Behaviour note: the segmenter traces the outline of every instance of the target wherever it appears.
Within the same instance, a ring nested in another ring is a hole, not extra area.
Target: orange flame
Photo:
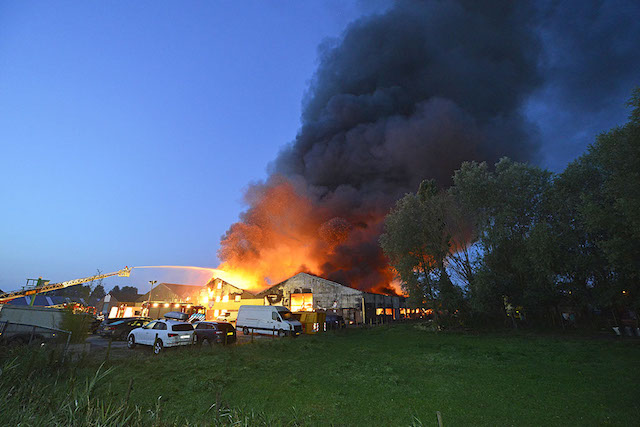
[[[307,272],[356,288],[386,293],[399,293],[399,286],[394,280],[395,276],[387,264],[377,243],[377,239],[386,211],[383,207],[374,212],[355,213],[343,208],[341,214],[308,194],[310,190],[300,186],[280,176],[274,176],[266,183],[252,186],[246,196],[250,208],[242,214],[241,221],[232,225],[223,237],[218,255],[223,262],[218,266],[218,271],[223,271],[227,282],[251,291],[261,290],[269,286],[280,282],[300,272]]]

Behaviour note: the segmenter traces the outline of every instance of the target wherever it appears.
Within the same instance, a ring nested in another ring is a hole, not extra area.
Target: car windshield
[[[193,329],[193,325],[188,323],[183,323],[185,324],[175,324],[172,326],[172,330],[175,331],[192,331]]]
[[[120,325],[124,323],[124,321],[118,321],[110,323],[110,326],[116,326]]]
[[[278,311],[283,320],[296,320],[291,312],[287,310],[288,311]]]

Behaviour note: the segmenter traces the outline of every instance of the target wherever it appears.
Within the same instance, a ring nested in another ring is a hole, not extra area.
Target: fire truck
[[[34,286],[24,286],[21,290],[10,292],[0,294],[0,305],[11,300],[25,296],[29,296],[37,294],[61,289],[76,285],[93,281],[112,276],[129,277],[132,268],[126,267],[123,269],[115,272],[97,275],[58,283],[50,284],[46,281],[38,280]]]
[[[113,276],[129,277],[132,268],[126,267],[124,269],[111,273],[103,274],[51,284],[40,279],[35,280],[35,286],[28,286],[29,282],[21,290],[4,293],[0,293],[0,342],[17,342],[28,343],[33,341],[42,342],[54,337],[59,333],[64,332],[59,329],[62,317],[62,310],[54,308],[43,308],[5,305],[8,301],[25,296],[32,296],[31,306],[37,294],[56,290]]]

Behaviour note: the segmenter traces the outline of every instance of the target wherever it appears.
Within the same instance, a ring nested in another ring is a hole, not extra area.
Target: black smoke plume
[[[339,39],[325,42],[321,47],[319,65],[303,103],[302,126],[295,140],[284,148],[270,167],[271,178],[259,188],[274,188],[286,180],[311,206],[306,212],[315,218],[299,218],[299,230],[288,220],[287,233],[281,240],[271,220],[256,222],[252,218],[265,218],[261,210],[268,209],[274,202],[254,202],[241,218],[241,226],[235,223],[223,238],[219,255],[225,268],[241,269],[256,265],[255,258],[267,255],[293,234],[308,241],[309,250],[299,262],[300,268],[361,289],[384,289],[392,278],[377,242],[384,216],[399,197],[416,189],[423,179],[433,178],[444,187],[449,183],[453,172],[465,160],[494,162],[504,155],[519,161],[536,161],[540,146],[536,128],[524,116],[525,105],[530,96],[545,85],[543,46],[540,29],[554,25],[548,14],[554,8],[530,7],[524,1],[429,1],[407,0],[396,2],[384,13],[363,18],[351,24]],[[280,280],[285,272],[275,264],[259,274],[263,279]]]

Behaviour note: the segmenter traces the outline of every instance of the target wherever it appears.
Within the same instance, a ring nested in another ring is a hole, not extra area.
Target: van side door
[[[273,334],[277,335],[279,329],[283,329],[281,319],[277,310],[273,310],[275,311],[272,311],[272,317],[270,322],[269,329],[272,330],[271,334]]]

